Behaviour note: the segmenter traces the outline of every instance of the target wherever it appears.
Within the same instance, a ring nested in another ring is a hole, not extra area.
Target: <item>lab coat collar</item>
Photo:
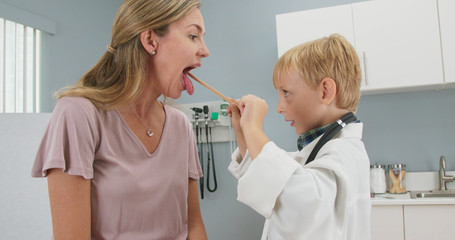
[[[355,122],[347,125],[337,134],[332,138],[329,142],[335,139],[339,139],[354,138],[362,139],[363,123],[361,122]],[[306,146],[300,151],[295,152],[295,158],[297,162],[299,162],[302,166],[304,165],[312,150],[315,146],[322,136],[323,135],[321,135]],[[305,166],[311,166],[311,162],[309,164]]]

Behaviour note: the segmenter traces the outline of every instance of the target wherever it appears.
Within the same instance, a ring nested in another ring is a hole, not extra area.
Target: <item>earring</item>
[[[151,55],[155,55],[156,53],[157,52],[153,51],[152,50]]]

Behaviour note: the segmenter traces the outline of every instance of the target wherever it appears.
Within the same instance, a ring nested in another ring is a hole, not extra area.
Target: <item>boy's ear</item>
[[[334,100],[336,96],[337,88],[335,81],[331,78],[324,78],[321,82],[319,86],[319,87],[321,91],[321,102],[325,105],[330,105]]]
[[[153,30],[145,30],[140,34],[140,38],[142,45],[146,51],[152,54],[152,52],[156,52],[158,46],[158,42],[157,40],[158,36],[156,34]]]

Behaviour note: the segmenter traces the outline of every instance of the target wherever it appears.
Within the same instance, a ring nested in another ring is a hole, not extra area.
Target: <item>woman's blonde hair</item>
[[[342,36],[338,34],[333,34],[328,37],[324,37],[313,41],[304,43],[289,50],[279,58],[274,68],[273,75],[273,80],[275,87],[280,78],[289,73],[296,71],[311,88],[316,89],[323,78],[330,78],[335,81],[337,88],[336,101],[337,107],[355,112],[357,108],[360,96],[361,74],[359,59],[355,50],[351,44]]]
[[[141,31],[152,29],[158,36],[163,36],[167,33],[169,24],[181,18],[195,8],[199,8],[201,3],[196,0],[125,0],[119,9],[115,17],[112,28],[111,42],[108,46],[108,49],[93,68],[88,71],[74,86],[61,90],[62,93],[57,93],[59,98],[66,96],[79,96],[87,98],[96,106],[103,109],[112,109],[129,102],[140,95],[146,76],[146,61],[148,53],[143,47],[140,38]]]

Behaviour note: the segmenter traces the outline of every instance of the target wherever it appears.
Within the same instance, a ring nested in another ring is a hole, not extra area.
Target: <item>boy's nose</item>
[[[284,109],[281,103],[280,102],[279,100],[276,110],[279,114],[283,114]]]

